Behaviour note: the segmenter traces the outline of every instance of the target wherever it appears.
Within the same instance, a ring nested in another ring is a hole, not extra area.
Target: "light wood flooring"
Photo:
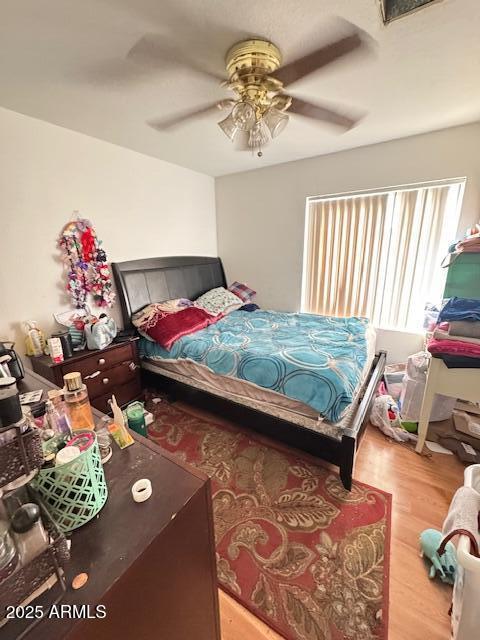
[[[430,458],[417,455],[412,449],[389,441],[376,428],[369,426],[358,453],[354,478],[393,494],[390,581],[389,640],[447,640],[450,636],[450,626],[448,612],[451,599],[451,587],[429,579],[426,565],[419,555],[418,538],[420,531],[430,527],[440,529],[453,494],[462,483],[464,466],[454,456],[435,454]],[[282,640],[280,636],[235,601],[220,590],[220,604],[222,640]],[[220,422],[219,417],[197,409],[195,412],[214,421]],[[192,412],[191,407],[184,407]]]

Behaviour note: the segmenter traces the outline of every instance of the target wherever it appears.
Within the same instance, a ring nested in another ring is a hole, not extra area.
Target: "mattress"
[[[216,373],[203,363],[184,358],[177,359],[165,357],[148,357],[149,354],[154,354],[162,348],[142,338],[139,350],[142,356],[142,366],[149,370],[199,389],[225,398],[314,430],[336,437],[341,437],[343,430],[348,428],[357,406],[363,385],[370,370],[375,353],[375,332],[372,326],[368,324],[365,329],[366,353],[363,369],[352,394],[352,400],[336,421],[328,421],[316,410],[305,403],[273,390],[262,387],[252,382]]]
[[[321,416],[308,416],[308,406],[305,413],[298,411],[298,407],[293,408],[281,407],[273,403],[256,400],[243,395],[239,395],[226,391],[221,392],[216,386],[211,386],[201,381],[168,370],[152,361],[145,360],[141,363],[143,368],[157,374],[161,375],[197,389],[278,418],[336,439],[341,440],[343,435],[350,429],[359,404],[363,395],[363,386],[366,382],[367,375],[363,384],[356,393],[353,401],[339,421],[335,423],[326,420]]]
[[[204,365],[216,374],[247,381],[308,405],[331,422],[337,422],[354,399],[355,391],[362,379],[362,373],[367,363],[367,338],[368,320],[356,317],[340,318],[310,314],[288,313],[265,311],[246,312],[234,311],[214,324],[196,332],[179,338],[169,351],[155,343],[146,341],[139,346],[140,354],[150,359],[165,361],[174,360],[189,360]]]

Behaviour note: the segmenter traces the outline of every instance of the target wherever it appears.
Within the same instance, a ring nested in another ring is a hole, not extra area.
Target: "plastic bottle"
[[[70,422],[70,426],[73,431],[81,429],[87,429],[94,430],[95,426],[94,420],[86,386],[83,384],[80,372],[73,372],[64,375],[64,397]]]
[[[45,348],[45,338],[43,333],[37,326],[36,321],[31,320],[23,323],[23,328],[25,335],[26,354],[30,356],[41,356]]]
[[[114,395],[112,395],[112,399],[109,402],[113,415],[113,421],[108,428],[110,433],[121,449],[122,449],[134,443],[134,440],[125,425],[123,413],[118,404]]]

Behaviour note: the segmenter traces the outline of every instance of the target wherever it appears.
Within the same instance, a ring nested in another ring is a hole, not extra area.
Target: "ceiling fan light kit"
[[[257,38],[240,42],[231,47],[226,56],[226,68],[230,78],[223,84],[233,91],[236,96],[229,116],[217,124],[232,142],[237,138],[240,132],[248,132],[247,147],[261,156],[263,147],[274,137],[280,133],[288,122],[288,116],[281,111],[289,107],[290,101],[278,99],[278,94],[283,88],[282,83],[269,75],[280,67],[282,59],[279,49],[271,42]]]
[[[224,133],[232,142],[238,138],[240,133],[244,132],[248,132],[247,143],[248,149],[257,150],[258,156],[262,155],[261,148],[265,146],[270,140],[280,134],[288,123],[290,117],[275,107],[271,107],[259,115],[259,111],[250,102],[238,101],[235,104],[230,114],[223,120],[217,123]],[[242,145],[238,146],[241,150]]]
[[[358,118],[319,104],[312,103],[284,93],[284,88],[320,69],[367,45],[364,35],[354,25],[349,25],[349,34],[325,45],[283,66],[281,53],[278,47],[270,41],[257,37],[238,42],[228,50],[225,61],[228,78],[221,82],[222,86],[232,91],[234,97],[212,103],[195,110],[159,121],[149,121],[150,126],[158,130],[164,130],[178,125],[191,118],[220,109],[230,109],[229,114],[217,124],[238,150],[250,149],[261,156],[263,147],[284,130],[289,121],[289,113],[335,125],[346,131],[358,122]],[[142,38],[131,50],[133,56],[143,53],[148,56],[151,51],[151,39]],[[203,73],[218,81],[218,76],[203,69]],[[198,71],[200,66],[196,62],[188,65]]]

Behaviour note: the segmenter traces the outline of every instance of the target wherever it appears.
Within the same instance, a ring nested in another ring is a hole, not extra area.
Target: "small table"
[[[480,369],[454,368],[448,368],[440,358],[432,357],[430,361],[418,427],[418,438],[416,449],[418,453],[422,452],[428,431],[429,421],[435,394],[440,394],[472,402],[478,402],[480,399]]]
[[[122,451],[112,442],[113,456],[104,466],[109,492],[107,503],[97,517],[71,534],[71,560],[65,567],[67,591],[60,605],[90,605],[91,613],[99,603],[106,607],[106,619],[43,618],[27,637],[33,640],[104,640],[134,638],[138,640],[187,640],[220,640],[220,633],[210,479],[202,473],[184,464],[146,439],[132,432],[136,443]],[[130,493],[134,481],[146,477],[152,481],[153,495],[144,503],[135,503]],[[55,388],[52,384],[34,373],[27,371],[24,381],[18,384],[20,392]],[[11,620],[0,631],[1,640],[17,637],[26,624]],[[84,571],[90,576],[83,589],[75,591],[70,586],[74,576]],[[47,591],[32,604],[47,606],[52,599]],[[98,411],[94,411],[97,418],[102,416]]]

